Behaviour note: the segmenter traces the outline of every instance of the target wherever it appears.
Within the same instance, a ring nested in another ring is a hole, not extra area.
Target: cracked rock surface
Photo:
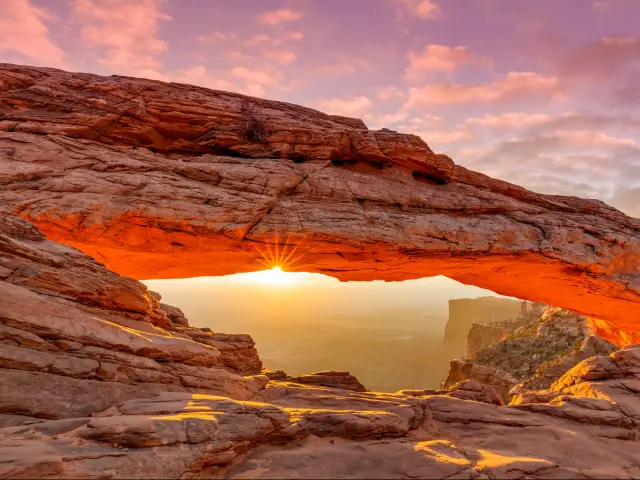
[[[0,478],[640,478],[640,348],[638,344],[639,222],[597,201],[537,194],[462,168],[413,135],[369,131],[360,120],[326,115],[303,107],[188,86],[121,77],[107,77],[4,64],[0,66]],[[226,274],[263,268],[261,261],[275,254],[277,244],[289,267],[325,273],[344,279],[398,280],[440,274],[503,293],[553,304],[594,316],[598,334],[625,347],[608,356],[589,357],[568,371],[546,390],[521,392],[505,406],[492,388],[474,381],[460,382],[447,391],[408,390],[395,393],[369,392],[349,372],[319,372],[290,379],[284,372],[264,371],[250,336],[192,328],[183,314],[134,279]],[[263,121],[260,143],[245,127]],[[257,116],[250,123],[241,112]]]
[[[139,282],[118,275],[76,249],[46,239],[35,226],[18,217],[0,212],[0,268],[7,272],[0,281],[0,478],[527,478],[638,478],[640,474],[640,345],[630,345],[606,357],[592,357],[575,366],[547,390],[521,393],[506,407],[492,388],[469,379],[446,390],[408,390],[395,393],[369,392],[349,372],[324,372],[296,377],[268,370],[259,375],[261,364],[249,336],[192,328],[178,309],[160,303],[160,298]]]
[[[305,107],[180,84],[116,76],[104,77],[52,69],[0,64],[0,209],[19,215],[38,225],[47,237],[78,248],[120,274],[136,278],[176,278],[255,271],[280,262],[289,270],[319,272],[345,280],[402,280],[440,274],[504,294],[567,308],[599,320],[599,334],[620,346],[640,342],[637,320],[640,313],[640,222],[598,201],[558,195],[542,195],[458,166],[447,156],[434,153],[422,139],[410,134],[368,130],[360,120],[328,115]],[[261,124],[259,139],[247,127]]]

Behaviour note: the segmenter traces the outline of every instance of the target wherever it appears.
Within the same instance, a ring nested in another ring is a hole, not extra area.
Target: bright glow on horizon
[[[280,287],[283,286],[289,286],[298,283],[300,280],[300,276],[307,275],[303,273],[291,272],[284,272],[280,266],[276,266],[271,269],[241,274],[236,274],[237,280],[248,283],[257,283]]]

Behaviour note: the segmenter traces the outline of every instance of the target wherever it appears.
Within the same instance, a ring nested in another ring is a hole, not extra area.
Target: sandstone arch
[[[170,278],[226,274],[262,269],[261,254],[270,245],[294,254],[289,269],[320,272],[345,280],[402,280],[440,274],[504,294],[564,307],[600,319],[601,333],[620,344],[640,342],[640,221],[629,217],[599,201],[537,193],[463,168],[444,155],[434,154],[419,137],[387,131],[371,131],[359,120],[327,115],[307,108],[184,85],[121,77],[108,77],[2,64],[0,70],[0,205],[3,210],[16,213],[38,225],[48,237],[79,248],[121,274],[139,278]],[[249,100],[257,121],[263,122],[265,141],[259,143],[247,128],[246,110],[241,105]]]

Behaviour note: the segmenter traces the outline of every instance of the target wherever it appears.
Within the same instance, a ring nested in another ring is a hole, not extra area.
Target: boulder
[[[323,371],[300,376],[290,377],[287,379],[292,382],[313,385],[319,385],[361,392],[366,391],[366,388],[360,383],[356,377],[345,371]]]

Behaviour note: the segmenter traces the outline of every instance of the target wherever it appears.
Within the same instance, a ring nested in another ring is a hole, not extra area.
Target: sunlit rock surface
[[[448,156],[435,154],[424,141],[413,135],[367,129],[361,121],[325,114],[303,107],[186,85],[115,76],[107,77],[4,64],[0,66],[0,207],[36,223],[48,237],[79,248],[117,272],[136,278],[170,278],[226,274],[263,269],[265,264],[285,263],[286,269],[320,272],[345,280],[400,280],[441,274],[500,293],[568,308],[599,319],[601,335],[620,345],[640,342],[638,320],[640,313],[640,222],[598,201],[538,193],[457,166]]]
[[[444,391],[356,392],[356,379],[345,372],[323,372],[308,376],[317,384],[297,383],[281,372],[265,371],[265,375],[241,375],[229,364],[235,344],[251,344],[245,336],[219,334],[189,327],[182,316],[136,280],[120,277],[77,250],[48,240],[24,219],[0,213],[0,478],[11,478],[487,478],[640,478],[640,346],[633,345],[607,356],[592,357],[573,368],[545,391],[521,393],[506,407],[493,389],[476,381],[461,382]],[[230,344],[227,360],[214,343]]]
[[[504,337],[513,331],[513,329],[503,323],[497,323],[495,324],[474,322],[469,331],[467,337],[466,358],[471,358],[478,352],[491,345],[499,341]]]
[[[461,380],[474,379],[494,387],[502,397],[508,401],[511,396],[523,391],[547,389],[568,370],[587,358],[600,355],[607,355],[616,351],[617,347],[599,336],[591,320],[570,311],[548,306],[541,314],[530,313],[523,317],[498,324],[475,324],[469,332],[469,343],[477,343],[483,340],[487,329],[490,337],[500,331],[505,331],[502,337],[464,359],[455,359],[451,361],[448,376],[441,386],[448,387]]]
[[[295,377],[291,377],[287,380],[298,383],[313,385],[318,385],[345,389],[362,392],[366,391],[366,389],[356,377],[344,371],[324,371]]]

